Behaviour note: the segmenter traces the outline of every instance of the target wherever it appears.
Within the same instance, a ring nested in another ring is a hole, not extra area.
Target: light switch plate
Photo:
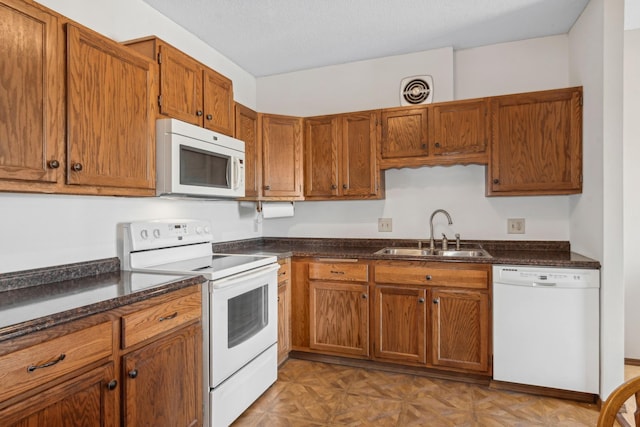
[[[508,230],[507,231],[508,234],[524,234],[525,232],[525,219],[523,218],[509,218],[507,221]]]
[[[392,230],[392,219],[390,218],[379,218],[378,221],[378,231],[381,232],[391,232]]]

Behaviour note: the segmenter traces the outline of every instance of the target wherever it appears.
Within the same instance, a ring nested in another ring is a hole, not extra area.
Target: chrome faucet
[[[451,225],[453,224],[450,214],[445,210],[443,209],[437,209],[431,214],[430,219],[430,250],[433,251],[435,250],[435,244],[433,236],[433,220],[434,216],[438,213],[442,213],[446,216],[448,220],[448,224]]]

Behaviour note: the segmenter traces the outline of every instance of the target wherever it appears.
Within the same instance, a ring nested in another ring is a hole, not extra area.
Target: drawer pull
[[[112,390],[114,390],[117,386],[117,380],[113,379],[115,380],[110,381],[107,385],[107,389],[111,391]]]
[[[286,275],[286,271],[282,272],[278,275],[281,276],[285,276]]]
[[[338,274],[343,275],[346,273],[343,271],[337,271],[331,270],[330,273],[334,274]]]
[[[432,277],[431,275],[426,275],[426,277],[425,277],[427,281],[429,281],[433,278]]]
[[[160,317],[158,320],[161,322],[166,320],[170,320],[174,319],[178,316],[178,312],[177,311],[172,314],[167,316]]]
[[[55,359],[40,365],[32,365],[27,368],[28,373],[29,372],[33,372],[38,369],[42,368],[46,368],[57,364],[65,359],[66,355],[64,353],[59,355],[59,357]]]
[[[128,372],[128,376],[133,379],[134,379],[138,376],[138,372],[137,369],[134,369]]]

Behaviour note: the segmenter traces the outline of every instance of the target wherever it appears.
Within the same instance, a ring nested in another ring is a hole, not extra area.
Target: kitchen
[[[599,260],[603,264],[602,327],[602,383],[604,396],[622,380],[623,320],[621,309],[624,295],[621,238],[634,235],[623,230],[622,157],[618,141],[622,140],[621,113],[621,80],[622,64],[621,5],[592,1],[569,34],[458,51],[448,48],[257,79],[140,1],[89,5],[82,2],[47,1],[42,3],[116,40],[127,40],[155,33],[233,80],[235,100],[261,111],[304,116],[397,105],[397,85],[400,78],[429,70],[437,84],[436,101],[582,85],[585,89],[584,122],[584,193],[576,196],[484,198],[484,166],[463,166],[392,170],[386,172],[386,199],[379,201],[297,202],[294,218],[262,221],[253,207],[231,202],[182,201],[158,199],[0,193],[3,215],[2,272],[7,272],[111,257],[116,254],[115,229],[119,222],[160,217],[197,217],[213,220],[215,242],[264,236],[361,237],[428,238],[428,213],[443,206],[455,217],[452,232],[461,233],[463,239],[508,239],[514,236],[506,234],[506,218],[526,217],[526,240],[571,240],[573,250]],[[377,232],[377,218],[393,218],[393,231],[388,235]],[[328,80],[333,84],[313,93],[313,103],[303,89]],[[379,80],[368,84],[358,77],[373,66]],[[364,99],[352,93],[379,93],[382,99]],[[89,226],[95,222],[103,224],[98,230]],[[291,81],[299,81],[300,87],[291,86]],[[589,47],[602,46],[601,52]]]

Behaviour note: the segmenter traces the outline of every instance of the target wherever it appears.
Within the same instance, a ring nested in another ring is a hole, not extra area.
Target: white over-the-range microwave
[[[243,141],[174,119],[159,119],[156,123],[156,170],[157,174],[156,187],[156,194],[163,196],[179,196],[209,198],[213,199],[245,197],[245,149]]]

